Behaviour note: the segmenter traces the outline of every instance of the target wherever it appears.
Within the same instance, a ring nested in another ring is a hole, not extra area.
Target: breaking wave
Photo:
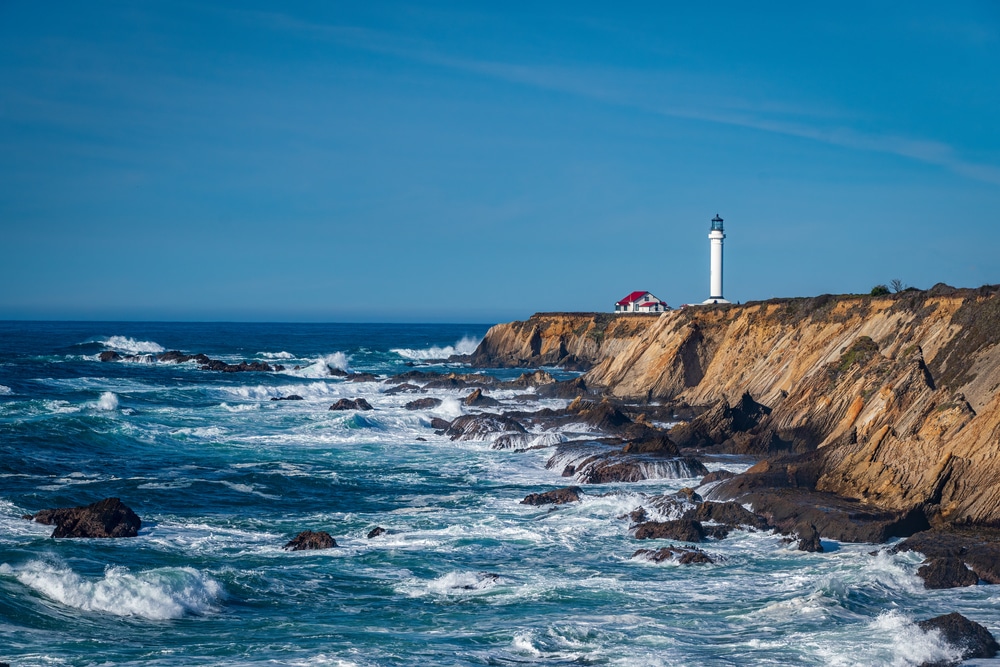
[[[22,584],[61,604],[86,611],[104,612],[120,616],[135,616],[156,620],[176,619],[188,614],[202,614],[210,611],[223,594],[222,586],[211,577],[191,567],[165,567],[133,573],[124,567],[108,566],[102,579],[88,580],[65,566],[34,560],[15,568],[6,564],[0,565],[0,574],[13,575]]]
[[[298,370],[285,370],[286,373],[300,377],[313,378],[319,378],[330,377],[330,369],[348,372],[350,359],[347,355],[342,352],[336,352],[317,359],[307,366],[303,366]]]
[[[114,350],[131,354],[138,354],[151,353],[156,354],[164,352],[165,348],[155,342],[149,341],[139,341],[134,338],[116,335],[97,341]]]
[[[0,395],[11,394],[13,390],[9,387],[4,385],[0,385]]]
[[[256,355],[259,357],[271,360],[287,360],[295,358],[291,353],[284,351],[278,352],[260,352]]]
[[[99,399],[96,404],[96,409],[104,411],[113,411],[117,409],[119,405],[118,396],[113,392],[108,391],[101,394]]]
[[[453,355],[468,355],[473,353],[476,349],[482,340],[467,336],[459,340],[454,345],[444,346],[443,347],[435,346],[423,349],[396,348],[389,350],[407,359],[419,361],[426,360],[437,360],[446,359]]]

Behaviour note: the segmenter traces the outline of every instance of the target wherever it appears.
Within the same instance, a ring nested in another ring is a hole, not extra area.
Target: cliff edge
[[[783,299],[726,306],[692,307],[659,315],[551,313],[492,327],[471,359],[476,366],[532,366],[561,364],[586,370],[585,383],[619,399],[675,401],[701,406],[736,404],[745,392],[771,410],[751,432],[742,435],[743,450],[760,453],[821,451],[817,488],[887,509],[899,510],[921,505],[940,522],[1000,526],[1000,318],[1000,285],[960,291],[940,284],[927,291],[910,291],[882,297],[826,295],[808,299]]]

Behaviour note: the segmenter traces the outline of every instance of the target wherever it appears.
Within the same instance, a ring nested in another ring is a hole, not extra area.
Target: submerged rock
[[[120,361],[122,358],[118,352],[114,351],[105,351],[100,353],[99,358],[100,362],[107,362]]]
[[[372,539],[379,536],[387,533],[387,530],[379,526],[377,526],[368,532],[367,539]]]
[[[292,394],[287,396],[273,397],[270,398],[270,401],[300,401],[304,400],[303,397],[295,394]]]
[[[329,549],[338,546],[330,534],[324,531],[315,531],[307,530],[300,533],[282,548],[292,551]]]
[[[41,524],[57,526],[52,534],[52,538],[106,538],[135,537],[141,526],[141,519],[117,498],[108,498],[87,506],[42,510],[30,518]]]
[[[664,547],[658,550],[640,549],[632,554],[632,559],[641,558],[659,563],[668,560],[677,561],[680,565],[697,564],[712,564],[715,562],[708,554],[701,550],[696,548],[668,547]]]
[[[368,411],[375,409],[363,398],[350,399],[343,398],[331,406],[328,410],[335,411],[355,410]]]
[[[563,504],[573,502],[578,502],[580,499],[581,488],[575,486],[572,486],[541,493],[530,494],[521,501],[521,504],[533,505],[556,504]]]
[[[976,658],[993,658],[1000,650],[1000,646],[987,628],[955,612],[948,614],[917,622],[918,627],[925,632],[938,631],[947,643],[962,651],[961,660]],[[938,662],[934,663],[923,663],[922,667],[948,667],[959,663],[953,662]]]

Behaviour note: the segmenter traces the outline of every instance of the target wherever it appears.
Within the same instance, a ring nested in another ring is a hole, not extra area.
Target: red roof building
[[[669,306],[665,303],[647,291],[634,291],[619,301],[615,303],[615,312],[664,312],[669,310]]]

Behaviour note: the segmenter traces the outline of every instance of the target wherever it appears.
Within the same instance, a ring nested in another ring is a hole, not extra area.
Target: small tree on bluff
[[[890,294],[890,290],[885,284],[880,284],[873,287],[870,293],[871,296],[884,296]]]

